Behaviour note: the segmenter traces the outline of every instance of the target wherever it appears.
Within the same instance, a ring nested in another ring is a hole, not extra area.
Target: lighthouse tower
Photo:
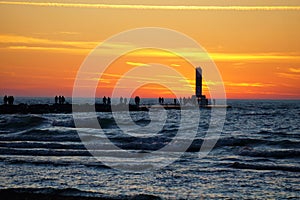
[[[196,76],[195,81],[196,79],[195,91],[195,95],[197,98],[201,98],[202,94],[202,69],[199,67],[197,67],[196,70]]]
[[[206,99],[206,96],[202,94],[202,71],[201,67],[197,67],[196,69],[195,90],[195,97],[197,100],[199,106],[203,107],[207,105],[208,105],[208,99]]]

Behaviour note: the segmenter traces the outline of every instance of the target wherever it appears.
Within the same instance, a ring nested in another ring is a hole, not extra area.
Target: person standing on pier
[[[103,104],[106,105],[107,99],[104,95],[103,100]]]
[[[65,97],[63,95],[61,98],[61,103],[64,104],[65,102]]]
[[[138,108],[140,103],[140,98],[141,97],[137,96],[135,98],[135,103]]]
[[[55,99],[55,104],[57,104],[58,100],[58,96],[56,94]]]
[[[14,101],[14,97],[12,96],[8,96],[7,99],[9,105],[13,105]]]
[[[111,103],[111,98],[109,97],[107,97],[107,104],[110,105]]]
[[[3,99],[3,103],[6,105],[8,102],[8,98],[6,94]]]
[[[121,95],[120,100],[120,104],[123,104],[123,97]]]

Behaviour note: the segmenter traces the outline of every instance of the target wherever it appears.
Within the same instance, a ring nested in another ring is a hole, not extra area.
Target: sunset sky
[[[60,94],[66,96],[71,96],[76,73],[89,52],[106,39],[123,31],[136,28],[147,27],[159,27],[172,29],[187,35],[195,40],[206,50],[216,64],[221,74],[226,90],[227,98],[258,99],[300,99],[300,4],[299,0],[279,1],[244,0],[240,1],[221,0],[191,1],[174,0],[166,1],[134,0],[118,1],[87,0],[20,1],[0,1],[0,91],[0,95],[29,96],[54,96]],[[136,66],[153,62],[162,63],[185,73],[192,86],[194,74],[187,69],[188,63],[179,59],[171,62],[164,53],[154,55],[146,51],[123,56],[115,62],[107,73],[115,76],[102,77],[102,82],[107,84],[106,90],[96,92],[98,96],[109,95],[111,88],[117,80],[117,75],[122,71],[116,69],[113,65],[124,70]],[[169,93],[154,85],[140,92],[143,97],[154,97],[158,94],[168,96]]]

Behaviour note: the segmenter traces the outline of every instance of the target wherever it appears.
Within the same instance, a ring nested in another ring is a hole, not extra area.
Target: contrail
[[[295,11],[300,11],[300,6],[199,6],[195,5],[191,6],[175,5],[164,5],[166,6],[158,5],[136,5],[104,4],[79,3],[75,3],[45,2],[21,2],[0,1],[0,5],[21,5],[32,6],[55,7],[60,7],[83,8],[100,8],[127,9],[136,9],[159,10],[188,10],[211,11],[286,11],[290,10]]]

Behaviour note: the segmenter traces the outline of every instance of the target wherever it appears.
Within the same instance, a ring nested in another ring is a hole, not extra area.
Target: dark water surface
[[[233,107],[227,109],[227,116],[221,136],[214,148],[205,158],[200,159],[197,155],[208,127],[210,110],[201,110],[201,118],[197,136],[188,150],[175,162],[160,170],[143,173],[126,172],[113,169],[103,164],[90,155],[82,143],[70,114],[12,115],[0,115],[0,189],[13,188],[25,188],[46,190],[65,189],[76,196],[83,195],[117,197],[126,195],[149,194],[159,197],[169,199],[230,198],[240,199],[275,198],[300,198],[300,101],[242,100],[229,100],[228,104]],[[148,152],[160,149],[169,142],[176,133],[180,125],[178,117],[180,110],[168,110],[168,119],[163,129],[159,131],[155,137],[135,138],[122,133],[114,121],[111,113],[97,113],[98,119],[108,138],[122,149]],[[152,119],[154,125],[151,127],[147,126],[151,120],[146,112],[132,112],[131,117],[138,125],[155,130],[155,123],[161,119]],[[110,151],[107,144],[103,143],[100,150],[109,158],[113,158],[115,154]],[[90,134],[97,134],[98,130],[90,127],[83,130]],[[156,162],[165,162],[158,157],[153,156],[153,160],[148,163],[150,165]],[[82,113],[87,125],[89,121],[89,113]],[[48,103],[49,99],[41,99],[39,103]],[[126,128],[126,119],[123,120]],[[188,130],[189,126],[182,128]],[[129,161],[126,165],[131,165]]]

